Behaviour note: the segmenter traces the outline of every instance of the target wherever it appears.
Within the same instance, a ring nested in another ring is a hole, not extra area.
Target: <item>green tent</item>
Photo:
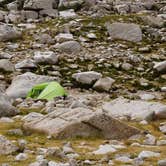
[[[45,83],[39,84],[34,86],[28,94],[27,97],[27,98],[31,97],[29,98],[40,99],[45,99],[49,101],[49,100],[53,100],[56,97],[60,97],[60,96],[64,97],[68,95],[67,94],[62,86],[57,82],[47,82],[49,83]]]

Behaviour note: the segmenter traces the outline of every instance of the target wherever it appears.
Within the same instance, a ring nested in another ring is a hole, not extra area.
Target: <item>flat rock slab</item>
[[[27,94],[31,89],[34,85],[46,82],[54,81],[58,81],[60,80],[56,77],[53,77],[41,75],[39,75],[29,72],[26,73],[21,75],[16,76],[13,80],[12,83],[6,91],[6,93],[9,97],[14,98],[23,98],[27,96]]]
[[[130,100],[122,98],[118,98],[110,102],[105,103],[103,106],[103,110],[106,112],[111,116],[115,118],[125,118],[138,121],[145,120],[152,120],[157,117],[159,113],[162,109],[166,111],[166,105],[159,103],[155,102],[151,102],[138,100]]]
[[[57,139],[61,139],[79,137],[103,137],[107,139],[123,139],[128,138],[133,135],[140,133],[140,130],[137,129],[133,127],[129,126],[124,123],[121,122],[102,112],[94,112],[91,110],[84,108],[67,109],[63,108],[65,109],[59,109],[49,114],[42,117],[37,120],[28,121],[24,123],[24,129],[27,130],[44,133],[52,136]]]
[[[115,23],[111,24],[107,24],[107,29],[111,38],[113,39],[117,39],[129,41],[134,42],[140,42],[142,39],[142,32],[139,25],[135,24],[119,23]]]

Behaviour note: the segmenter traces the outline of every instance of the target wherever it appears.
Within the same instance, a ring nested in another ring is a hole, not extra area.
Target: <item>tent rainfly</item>
[[[28,98],[41,99],[45,99],[49,101],[54,99],[56,97],[63,97],[67,96],[67,94],[62,86],[57,82],[47,82],[49,83],[44,83],[35,85],[28,94],[27,97]]]

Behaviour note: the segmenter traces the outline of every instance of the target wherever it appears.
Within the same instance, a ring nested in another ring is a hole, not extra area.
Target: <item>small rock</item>
[[[15,121],[12,119],[7,117],[3,117],[1,118],[0,119],[0,123],[13,123]]]
[[[130,71],[133,67],[131,64],[127,63],[123,63],[121,67],[122,67],[122,69],[126,71]]]
[[[81,0],[75,0],[77,1],[73,0],[69,1],[63,0],[61,0],[58,5],[58,9],[61,10],[71,9],[78,10],[80,7],[81,9],[82,4],[83,4],[87,1]]]
[[[62,43],[63,42],[70,41],[74,39],[72,34],[68,33],[61,33],[59,34],[55,37],[56,41]]]
[[[42,160],[29,164],[29,166],[48,166],[48,161],[45,159]]]
[[[159,72],[162,72],[160,73],[166,72],[166,61],[161,61],[163,62],[159,62],[155,64],[153,68]]]
[[[36,155],[36,160],[39,161],[43,160],[44,158],[44,156],[42,155],[38,155],[37,157]],[[46,150],[45,148],[43,153],[47,152],[46,151]]]
[[[0,155],[8,155],[13,153],[17,151],[18,149],[19,148],[5,137],[1,135],[0,136]]]
[[[111,89],[112,85],[115,81],[115,80],[109,77],[104,77],[106,78],[100,78],[93,86],[93,87],[95,90],[104,91],[109,91]]]
[[[15,67],[17,69],[32,69],[37,68],[37,67],[33,60],[31,59],[26,59],[16,64]]]
[[[5,18],[6,23],[7,22],[12,22],[10,23],[16,24],[20,22],[21,21],[21,17],[20,12],[15,10],[11,10],[7,16]]]
[[[166,92],[166,87],[161,87],[161,90],[162,92]]]
[[[127,14],[128,13],[130,9],[129,10],[129,5],[125,4],[119,4],[115,5],[115,8],[119,14]]]
[[[14,72],[15,70],[14,66],[9,60],[5,59],[1,59],[0,62],[0,70],[4,71],[5,72]]]
[[[144,162],[143,159],[137,158],[136,157],[133,161],[134,166],[138,166],[143,165]]]
[[[166,166],[166,159],[162,159],[164,160],[159,160],[158,162],[158,166]]]
[[[153,135],[149,134],[146,135],[146,141],[145,139],[143,143],[146,145],[155,145],[156,139]]]
[[[21,32],[20,32],[14,27],[12,27],[6,24],[0,24],[0,41],[8,41],[16,39],[21,38],[22,35]]]
[[[31,107],[33,108],[42,109],[44,107],[44,103],[40,101],[39,101],[35,103],[33,103]]]
[[[45,154],[46,157],[57,157],[64,158],[64,154],[61,150],[60,148],[56,147],[52,147],[48,148]]]
[[[155,112],[155,117],[158,119],[166,119],[166,107],[164,107],[160,109]]]
[[[7,134],[9,135],[22,136],[23,136],[23,131],[20,129],[12,129],[8,131]]]
[[[73,78],[78,82],[83,84],[92,85],[95,81],[99,80],[102,76],[103,75],[94,71],[87,71],[89,72],[85,72],[77,73],[73,74],[72,77]]]
[[[48,162],[48,166],[73,166],[68,163],[58,163],[53,161],[49,161],[51,162]]]
[[[84,163],[84,164],[89,165],[93,165],[93,162],[89,160],[85,160]]]
[[[161,146],[166,145],[166,140],[158,140],[157,143],[158,146]]]
[[[119,161],[124,163],[128,163],[134,161],[127,156],[121,156],[114,159],[117,161]]]
[[[77,17],[77,15],[74,11],[73,9],[69,9],[71,10],[60,11],[59,14],[60,17],[65,19],[69,19]]]
[[[142,145],[136,142],[134,143],[132,143],[131,146],[134,147],[140,147]]]
[[[88,33],[87,36],[89,39],[96,39],[98,37],[93,33]]]
[[[27,29],[35,29],[36,27],[36,25],[31,23],[24,23],[26,24],[22,23],[17,25],[19,26],[18,27],[24,28]]]
[[[161,132],[164,132],[162,133],[166,134],[166,122],[165,124],[161,124],[159,128]]]
[[[39,42],[42,44],[53,44],[54,42],[54,41],[50,35],[48,34],[42,34],[42,35],[38,37]]]
[[[21,13],[22,20],[26,20],[31,19],[33,20],[38,19],[38,13],[35,11],[26,10],[22,10]]]
[[[43,9],[45,10],[41,10],[39,13],[40,16],[45,17],[57,18],[58,16],[58,10],[54,9]]]
[[[32,112],[22,118],[23,121],[32,121],[36,119],[36,120],[44,116],[43,114],[35,112]]]
[[[137,50],[140,52],[144,53],[148,53],[152,50],[148,47],[142,47]]]
[[[15,115],[20,112],[18,111],[17,110],[13,105],[12,107],[12,103],[10,99],[7,95],[4,94],[6,93],[1,93],[0,91],[0,117],[14,116]]]
[[[56,48],[61,51],[69,54],[79,53],[81,49],[81,45],[76,41],[67,41],[65,42],[64,42],[55,46],[55,48]]]
[[[10,54],[5,52],[0,52],[0,59],[10,59],[14,56]]]
[[[156,157],[160,157],[160,153],[149,151],[142,151],[138,156],[138,158],[144,159]]]
[[[100,145],[98,150],[92,152],[93,154],[98,155],[104,155],[104,154],[116,152],[116,149],[111,146],[112,145],[107,144],[105,145]]]
[[[151,94],[142,94],[138,96],[143,100],[146,100],[147,101],[155,99],[155,96]]]
[[[48,1],[42,0],[25,0],[23,8],[26,10],[37,10],[48,9],[52,9],[53,8],[53,4],[54,0],[46,0]]]
[[[5,19],[5,15],[7,15],[7,12],[0,10],[0,20],[2,23]]]
[[[80,107],[87,108],[87,104],[86,106],[83,102],[76,100],[77,101],[73,101],[73,102],[70,106],[71,109],[78,108]]]
[[[67,144],[63,146],[63,153],[67,154],[74,153],[74,151],[71,146],[70,144]]]
[[[139,123],[142,125],[147,125],[149,123],[145,120],[144,120]]]
[[[142,17],[143,21],[149,25],[149,26],[154,27],[162,27],[164,24],[164,20],[160,17],[157,16],[157,17],[149,15],[147,16]]]
[[[108,165],[109,166],[113,166],[114,164],[112,160],[109,160]]]
[[[69,165],[72,166],[77,166],[78,164],[77,165],[77,160],[73,158],[70,158],[69,161]],[[68,164],[67,162],[66,164]],[[79,156],[78,155],[78,157],[79,157]]]
[[[34,54],[34,59],[36,63],[40,63],[53,64],[57,64],[58,60],[58,55],[55,54],[55,53],[51,51],[43,52],[38,51],[34,53],[35,55]]]
[[[27,154],[23,153],[21,153],[19,154],[15,157],[16,162],[17,161],[22,161],[27,159],[28,158]]]
[[[11,166],[7,163],[2,163],[2,165],[0,166]]]
[[[19,44],[17,43],[13,43],[11,44],[7,44],[6,47],[8,49],[11,51],[14,51],[19,48]]]
[[[23,139],[19,139],[21,140],[18,140],[18,145],[20,150],[22,151],[26,148],[27,142],[27,141]]]
[[[75,159],[79,157],[79,154],[75,153],[68,153],[70,154],[66,154],[66,157],[69,159]]]

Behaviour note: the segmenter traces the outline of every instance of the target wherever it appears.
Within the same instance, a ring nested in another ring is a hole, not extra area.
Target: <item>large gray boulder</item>
[[[0,92],[0,117],[11,116],[13,116],[17,114],[18,112],[14,106],[12,106],[11,102],[8,96]]]
[[[21,32],[20,32],[14,27],[10,26],[6,24],[0,24],[0,42],[13,40],[16,39],[21,38]]]
[[[30,72],[27,72],[27,73],[20,75],[16,76],[13,80],[12,83],[6,91],[7,95],[12,98],[23,98],[27,96],[27,94],[31,89],[34,85],[46,82],[54,81],[56,81],[54,80],[59,81],[59,79],[55,77],[44,76],[42,75],[37,75]]]
[[[110,116],[104,113],[99,111],[97,112],[93,112],[92,110],[80,107],[73,109],[62,108],[55,111],[36,120],[25,122],[24,127],[25,130],[29,130],[31,131],[44,133],[52,136],[57,139],[62,139],[78,137],[103,137],[109,139],[124,139],[136,134],[137,134],[141,131],[133,127],[127,125],[119,121],[114,119]]]
[[[103,110],[109,114],[111,116],[115,118],[125,118],[138,121],[145,120],[152,120],[156,118],[158,118],[160,119],[159,115],[160,113],[164,114],[164,110],[166,113],[166,105],[159,103],[155,102],[151,102],[138,100],[130,100],[122,98],[118,98],[110,102],[105,103],[103,106]],[[163,111],[161,112],[162,109]]]
[[[131,23],[132,24],[124,23],[116,23],[110,24],[108,22],[106,26],[110,36],[112,39],[116,39],[129,41],[134,42],[140,42],[142,39],[142,32],[139,25]]]
[[[35,10],[50,9],[54,8],[53,7],[54,1],[56,0],[25,0],[24,5],[24,9]]]
[[[0,136],[0,155],[8,155],[13,153],[17,151],[18,149],[18,147],[5,137],[1,135]]]

